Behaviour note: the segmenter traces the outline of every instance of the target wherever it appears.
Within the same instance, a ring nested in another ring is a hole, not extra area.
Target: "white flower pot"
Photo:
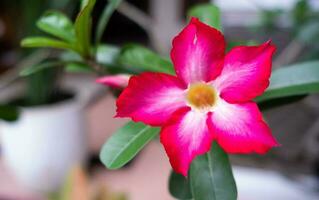
[[[20,118],[16,121],[11,123],[7,122],[0,122],[0,138],[3,156],[6,163],[18,180],[31,189],[43,192],[51,192],[59,188],[63,183],[71,167],[81,163],[85,160],[87,149],[86,141],[84,113],[82,111],[82,105],[74,98],[60,103],[44,106],[26,108],[22,108]]]

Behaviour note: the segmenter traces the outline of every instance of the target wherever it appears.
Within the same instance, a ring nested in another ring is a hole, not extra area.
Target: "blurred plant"
[[[70,96],[60,91],[58,78],[65,72],[94,73],[98,75],[120,73],[137,73],[146,70],[159,70],[158,65],[164,65],[170,62],[158,56],[150,50],[137,44],[126,45],[122,48],[113,45],[101,43],[101,39],[112,13],[118,8],[122,0],[109,0],[97,22],[97,28],[95,34],[92,34],[92,12],[95,4],[95,0],[83,0],[78,14],[74,22],[62,12],[55,10],[51,10],[46,12],[37,20],[36,25],[40,30],[48,34],[50,36],[34,36],[23,39],[21,43],[22,47],[37,48],[50,48],[50,50],[32,52],[32,57],[38,57],[38,59],[33,59],[33,62],[28,62],[20,73],[20,77],[24,77],[28,79],[27,95],[18,101],[14,101],[11,107],[16,105],[33,106],[47,104],[62,100]],[[131,9],[131,5],[125,2],[125,10]],[[36,56],[46,51],[45,56]],[[0,116],[1,119],[6,119],[6,115]],[[154,66],[154,69],[148,69],[148,66]],[[147,64],[139,65],[146,60]]]
[[[260,15],[260,23],[261,24],[257,25],[257,29],[261,29],[267,33],[271,33],[277,30],[278,28],[278,20],[281,15],[282,15],[283,11],[279,9],[275,9],[277,10],[262,10],[261,14]]]
[[[126,196],[123,194],[110,192],[103,183],[97,184],[93,184],[90,180],[85,170],[80,167],[75,167],[71,169],[71,170],[66,180],[64,185],[58,193],[52,194],[49,198],[49,200],[127,200]]]
[[[47,0],[11,0],[9,1],[1,1],[0,6],[3,6],[8,15],[15,16],[18,12],[20,15],[20,20],[13,20],[12,23],[17,23],[13,25],[17,30],[13,32],[16,33],[16,42],[26,35],[36,33],[35,25],[34,23],[44,10],[51,8],[62,10],[62,9],[66,12],[72,12],[72,4],[74,0],[57,0],[53,1]]]
[[[178,199],[191,199],[198,200],[203,199],[207,200],[226,199],[237,199],[236,186],[233,181],[233,177],[227,155],[218,145],[214,144],[211,149],[211,153],[204,155],[200,158],[194,160],[191,166],[189,177],[186,179],[181,175],[172,172],[169,181],[169,189],[171,194]],[[312,61],[283,67],[283,68],[273,71],[270,81],[270,85],[264,94],[254,99],[262,110],[269,109],[287,104],[301,99],[310,94],[319,92],[319,61]],[[100,157],[105,166],[109,169],[119,169],[136,156],[141,149],[150,141],[157,136],[159,132],[159,128],[145,125],[142,123],[129,122],[113,134],[105,143],[101,151]],[[172,64],[165,60],[160,61],[161,58],[154,53],[150,54],[145,51],[136,50],[139,48],[134,48],[127,52],[126,62],[133,66],[137,65],[146,70],[152,71],[156,70],[163,73],[173,74]],[[219,9],[213,5],[209,4],[197,5],[189,11],[189,17],[194,16],[214,27],[221,29],[219,20],[220,16]],[[102,78],[98,81],[106,84],[119,83],[108,77],[104,77],[104,83]],[[120,82],[119,86],[127,85]]]
[[[319,11],[312,8],[308,0],[298,0],[295,4],[291,11],[285,12],[282,10],[261,10],[260,15],[261,20],[256,30],[260,31],[261,28],[265,35],[277,32],[284,28],[288,28],[287,34],[290,34],[286,37],[290,37],[293,39],[291,41],[284,50],[278,57],[275,63],[277,65],[289,64],[293,62],[310,60],[319,58],[319,46],[316,42],[319,38],[319,21],[318,23]],[[289,27],[284,27],[279,23],[283,21],[288,21]],[[303,49],[307,48],[307,54],[303,53]]]
[[[101,43],[101,36],[113,11],[120,5],[121,0],[109,0],[99,20],[96,34],[92,34],[91,14],[96,0],[84,0],[80,12],[77,16],[74,23],[65,15],[56,11],[50,11],[40,18],[37,25],[40,29],[55,37],[30,37],[23,40],[22,45],[26,47],[48,47],[62,49],[62,54],[55,55],[36,65],[26,68],[21,73],[22,77],[32,75],[48,69],[58,68],[62,71],[92,72],[99,75],[124,73],[131,74],[147,71],[151,71],[175,74],[171,62],[152,51],[140,45],[134,44],[125,45],[121,48]],[[211,152],[193,162],[188,180],[172,172],[169,185],[171,194],[178,199],[207,199],[211,200],[220,199],[236,199],[237,195],[236,186],[234,182],[227,154],[217,145],[213,145]],[[261,108],[268,109],[286,104],[302,97],[319,91],[319,61],[312,61],[284,67],[273,72],[269,87],[263,95],[255,99]],[[101,160],[108,169],[118,169],[134,158],[145,145],[158,135],[160,128],[148,126],[142,123],[129,122],[113,134],[103,147],[100,154]],[[194,16],[211,26],[221,30],[219,9],[211,4],[203,4],[194,7],[188,12],[189,17]],[[91,34],[96,37],[91,42]]]
[[[21,99],[14,99],[14,101],[10,102],[10,105],[2,105],[0,108],[0,119],[11,121],[16,120],[19,116],[19,112],[17,106],[29,106],[45,104],[58,100],[57,98],[59,95],[55,94],[57,86],[57,79],[59,70],[54,70],[50,69],[28,77],[27,78],[26,95]],[[14,0],[12,1],[4,1],[0,3],[5,8],[8,15],[16,15],[16,13],[21,13],[21,20],[14,20],[11,22],[18,23],[13,26],[18,30],[12,31],[12,32],[16,33],[11,37],[15,37],[15,41],[19,41],[21,37],[25,36],[27,34],[37,33],[34,25],[34,21],[40,16],[44,9],[51,7],[57,9],[61,9],[71,2],[71,0],[46,1],[38,0],[32,0],[28,1],[24,0]],[[47,54],[44,52],[36,52],[32,53],[31,51],[20,51],[18,52],[27,58],[22,62],[27,61],[25,62],[29,64],[34,62],[27,62],[28,58],[26,57],[33,57],[37,54],[38,59],[32,59],[37,62],[45,58],[44,54]],[[10,74],[9,76],[12,77],[8,82],[15,80],[15,77]],[[68,12],[72,9],[67,9]],[[13,47],[15,46],[13,43]]]

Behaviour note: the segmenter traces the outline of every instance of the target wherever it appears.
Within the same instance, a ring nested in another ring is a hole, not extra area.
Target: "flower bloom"
[[[140,121],[152,126],[161,126],[160,138],[174,170],[186,176],[191,162],[195,156],[205,153],[210,150],[212,141],[216,141],[227,153],[264,153],[278,144],[272,136],[269,128],[263,120],[262,115],[252,99],[262,94],[269,84],[269,79],[271,71],[271,61],[275,48],[269,41],[259,46],[237,46],[225,55],[225,43],[223,35],[217,30],[193,18],[187,26],[174,38],[171,53],[171,58],[176,72],[176,76],[160,73],[147,72],[130,78],[128,85],[117,100],[117,117],[129,117],[136,122]]]

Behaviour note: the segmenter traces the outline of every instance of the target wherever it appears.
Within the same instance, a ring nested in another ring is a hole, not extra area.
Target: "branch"
[[[145,13],[137,8],[131,4],[125,1],[123,1],[119,6],[117,9],[118,12],[127,17],[143,28],[145,31],[150,32],[151,32],[152,27],[154,24],[154,23],[150,16]]]
[[[295,39],[289,43],[279,55],[275,61],[274,62],[274,66],[277,67],[289,64],[295,61],[297,57],[302,51],[304,47],[304,45],[297,40]]]

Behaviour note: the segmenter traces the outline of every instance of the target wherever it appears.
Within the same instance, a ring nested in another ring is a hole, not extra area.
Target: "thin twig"
[[[117,9],[118,12],[127,17],[136,23],[149,33],[152,29],[152,27],[154,24],[154,23],[151,17],[142,11],[131,4],[125,1],[123,1],[119,6]]]
[[[298,40],[294,39],[287,45],[279,55],[274,62],[274,66],[277,67],[289,64],[294,62],[298,56],[302,51],[304,47],[304,45],[300,42]]]

